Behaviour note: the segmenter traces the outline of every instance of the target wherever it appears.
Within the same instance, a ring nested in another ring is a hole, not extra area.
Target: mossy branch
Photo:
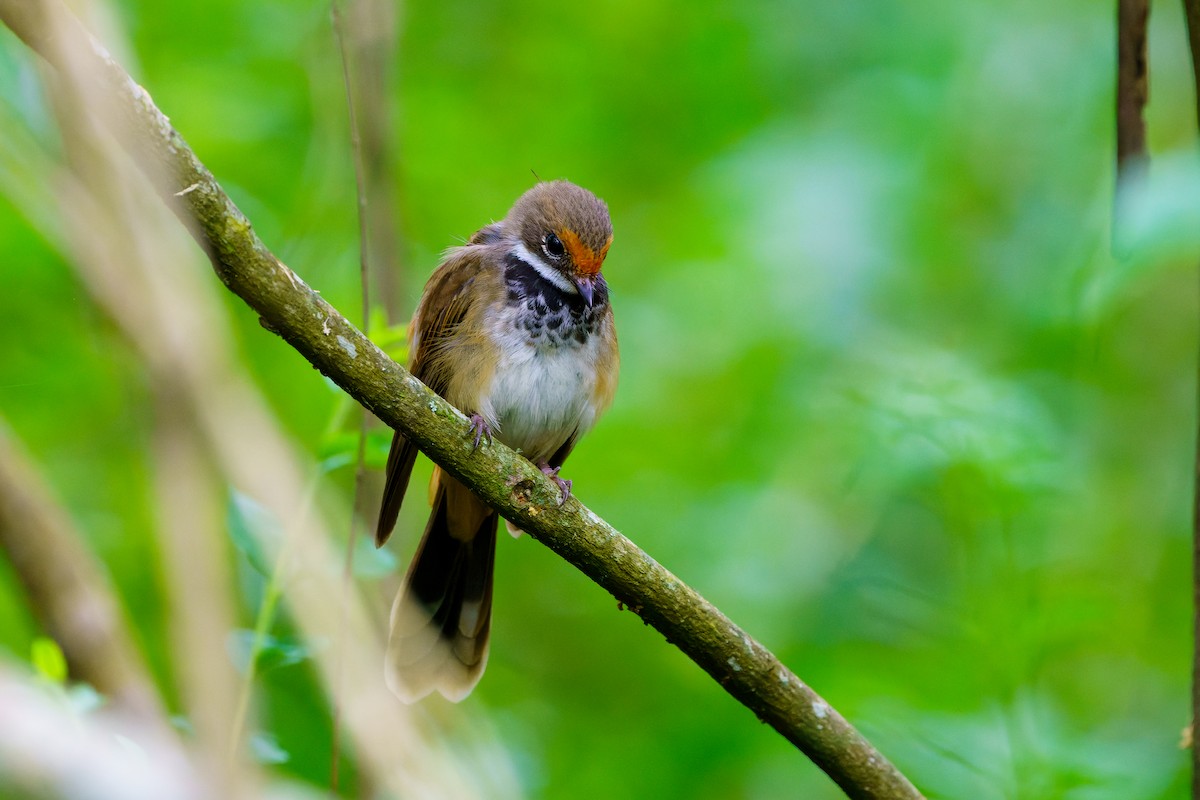
[[[853,798],[920,798],[912,784],[834,709],[768,651],[711,604],[574,498],[559,507],[559,489],[528,461],[499,442],[473,452],[466,418],[388,357],[264,246],[245,218],[147,95],[56,0],[0,0],[0,18],[29,45],[54,65],[63,57],[92,59],[91,74],[100,75],[116,114],[128,128],[130,150],[152,179],[158,181],[164,198],[206,251],[220,280],[259,314],[264,326],[279,335],[319,370],[385,422],[404,433],[433,461],[472,488],[481,498],[601,586],[709,673],[725,690],[800,749]]]

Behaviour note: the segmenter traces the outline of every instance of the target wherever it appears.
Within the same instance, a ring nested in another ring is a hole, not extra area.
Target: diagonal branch
[[[108,100],[128,130],[135,153],[152,179],[161,174],[171,185],[159,186],[162,195],[210,257],[220,280],[259,314],[264,327],[278,334],[317,368],[377,416],[406,435],[437,464],[464,483],[505,516],[583,572],[655,628],[720,683],[723,688],[806,754],[853,798],[920,798],[918,791],[834,709],[770,653],[712,605],[575,499],[558,506],[559,489],[528,461],[499,443],[472,452],[466,418],[390,359],[265,247],[247,221],[143,89],[139,87],[55,0],[0,0],[0,19],[53,64],[59,52],[88,53],[110,96]]]

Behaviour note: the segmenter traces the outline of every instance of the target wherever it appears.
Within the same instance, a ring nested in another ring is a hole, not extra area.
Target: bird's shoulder
[[[498,234],[491,235],[489,226],[474,235],[468,244],[448,250],[442,262],[428,280],[410,326],[411,370],[420,377],[422,364],[428,363],[429,355],[438,348],[441,342],[454,334],[504,292],[504,250]]]

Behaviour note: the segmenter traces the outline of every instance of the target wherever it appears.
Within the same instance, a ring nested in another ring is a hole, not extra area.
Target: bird
[[[566,457],[613,402],[619,367],[619,351],[608,285],[601,271],[614,235],[607,205],[592,192],[566,180],[539,181],[515,201],[505,217],[478,230],[464,246],[450,249],[426,284],[409,329],[409,371],[471,419],[466,434],[476,448],[496,440],[518,450],[556,483],[564,503],[572,494],[572,483],[558,474]],[[454,703],[466,698],[481,678],[488,658],[498,514],[456,479],[435,466],[430,487],[431,514],[392,607],[385,667],[386,685],[403,701],[413,703],[436,691]],[[394,529],[417,454],[415,444],[396,431],[389,453],[375,543],[381,547]]]

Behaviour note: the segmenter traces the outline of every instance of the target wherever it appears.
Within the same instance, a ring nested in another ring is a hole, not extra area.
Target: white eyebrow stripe
[[[542,277],[564,292],[578,294],[578,288],[560,272],[547,265],[540,257],[535,255],[521,242],[516,242],[513,247],[513,252],[521,260],[530,266]]]

